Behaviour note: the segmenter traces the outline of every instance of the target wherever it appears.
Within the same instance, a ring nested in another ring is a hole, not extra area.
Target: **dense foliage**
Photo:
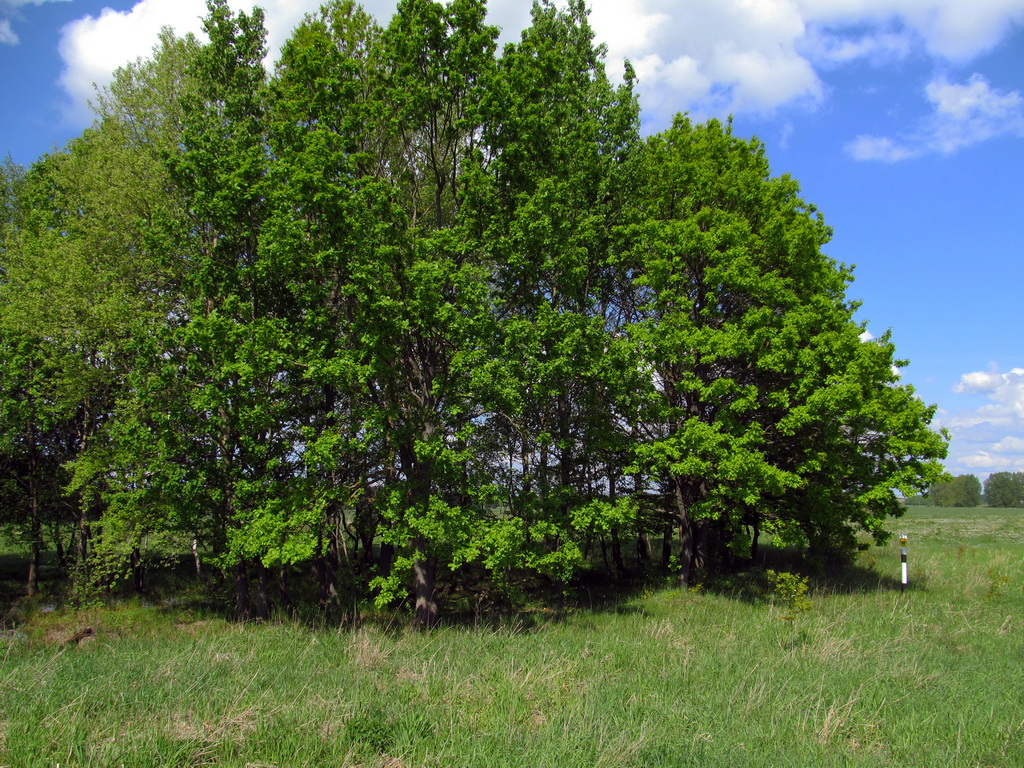
[[[232,14],[224,0],[210,0],[205,44],[164,33],[152,59],[124,67],[98,100],[95,126],[27,171],[5,167],[0,255],[0,314],[5,352],[0,378],[3,520],[34,552],[51,545],[88,580],[110,580],[132,569],[138,583],[155,542],[194,549],[197,565],[233,574],[238,616],[266,613],[268,569],[310,562],[324,601],[373,594],[381,603],[411,595],[419,622],[437,621],[439,586],[487,582],[508,593],[532,573],[565,585],[595,543],[608,547],[619,570],[627,537],[648,558],[651,535],[678,544],[673,563],[685,585],[712,563],[749,558],[761,531],[825,551],[849,551],[859,530],[884,540],[883,520],[903,510],[897,495],[923,491],[938,479],[946,442],[928,427],[933,412],[897,379],[889,336],[865,342],[846,293],[851,272],[821,253],[831,233],[791,177],[773,177],[761,143],[735,137],[730,124],[677,119],[666,132],[642,140],[630,67],[621,86],[609,81],[582,2],[535,4],[532,25],[499,55],[482,0],[403,0],[386,28],[348,0],[330,2],[296,28],[268,77],[261,12]]]
[[[986,504],[993,507],[1019,508],[1024,506],[1024,472],[998,472],[990,475],[984,482],[984,497]]]
[[[951,479],[935,483],[931,487],[928,494],[929,503],[941,507],[976,507],[982,504],[982,485],[979,479],[973,474],[957,475]]]

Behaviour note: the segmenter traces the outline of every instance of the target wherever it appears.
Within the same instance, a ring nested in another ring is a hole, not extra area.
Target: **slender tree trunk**
[[[251,615],[251,606],[249,594],[249,584],[248,567],[246,562],[243,558],[235,565],[235,614],[236,620],[245,621],[249,619]]]
[[[615,567],[619,574],[625,574],[627,569],[623,557],[619,531],[617,528],[612,528],[611,533],[612,557]],[[614,505],[617,501],[617,490],[616,479],[611,467],[609,465],[608,470],[609,494],[609,501]]]
[[[638,561],[645,562],[649,560],[651,555],[651,544],[647,533],[642,532],[638,534],[636,542],[636,552]]]
[[[38,472],[38,449],[36,441],[36,426],[34,418],[30,416],[25,436],[28,450],[28,483],[30,514],[30,554],[27,578],[26,593],[29,598],[35,596],[39,590],[39,575],[41,556],[41,525],[39,503]],[[34,411],[34,397],[28,393],[28,405],[30,413]],[[34,373],[34,363],[30,361],[28,373],[31,380]]]
[[[39,545],[33,541],[31,545],[31,550],[29,560],[29,567],[26,594],[28,597],[32,597],[39,593],[39,573],[41,565],[41,551]]]
[[[39,504],[38,469],[38,455],[36,443],[34,423],[30,421],[28,429],[28,476],[30,515],[30,548],[29,569],[27,583],[27,597],[33,597],[39,592],[39,574],[41,558],[41,520]]]
[[[130,560],[132,572],[133,587],[136,594],[142,594],[144,590],[144,570],[140,548],[137,546],[133,548],[130,556]]]
[[[571,406],[568,395],[564,392],[559,395],[557,405],[559,474],[560,489],[565,499],[561,509],[563,515],[568,513],[569,505],[567,489],[572,486],[573,464],[573,442],[571,438],[570,422],[571,418]]]
[[[256,564],[257,576],[257,589],[255,607],[255,618],[262,620],[268,620],[270,613],[270,604],[268,594],[268,582],[266,568],[262,561],[258,560]]]
[[[680,479],[673,478],[672,483],[679,537],[679,545],[678,556],[680,567],[677,582],[680,587],[688,587],[691,582],[694,559],[694,533],[692,523],[689,516],[689,504],[686,492]]]
[[[294,605],[287,588],[286,568],[282,566],[278,568],[277,579],[277,592],[279,602],[282,608],[290,613],[294,610]]]
[[[66,571],[67,565],[66,553],[62,539],[58,530],[56,534],[53,536],[53,540],[56,552],[58,567],[62,572]]]
[[[29,569],[27,583],[27,596],[32,597],[39,593],[39,574],[41,562],[41,524],[39,508],[38,489],[33,468],[30,477],[30,510],[31,517]]]
[[[191,544],[191,548],[197,579],[202,580],[202,574],[201,563],[198,551],[198,542],[197,538],[193,538]]]
[[[318,539],[316,553],[313,563],[314,573],[318,584],[320,605],[325,610],[338,597],[335,585],[336,579],[335,572],[330,563],[329,544],[321,534]]]
[[[613,529],[610,534],[611,540],[612,559],[615,567],[619,574],[625,574],[627,570],[624,560],[622,550],[619,532],[617,529]]]
[[[673,529],[671,524],[666,524],[663,532],[662,541],[662,553],[661,555],[662,565],[667,567],[670,564],[672,551]]]
[[[79,514],[78,537],[77,536],[78,548],[78,566],[83,576],[88,576],[89,568],[88,558],[89,554],[91,533],[87,510],[82,509]]]
[[[329,525],[327,535],[327,545],[325,555],[327,570],[328,589],[332,597],[337,598],[338,571],[341,565],[341,550],[343,546],[343,534],[339,532],[339,513],[338,509],[333,509],[328,519]]]

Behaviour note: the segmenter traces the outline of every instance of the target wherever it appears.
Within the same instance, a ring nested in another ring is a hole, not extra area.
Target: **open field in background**
[[[899,541],[865,552],[854,570],[812,580],[812,608],[788,625],[759,569],[691,591],[652,587],[616,603],[555,613],[542,610],[425,632],[409,630],[402,618],[369,617],[354,628],[315,628],[290,622],[237,626],[203,610],[128,602],[84,611],[25,609],[16,628],[11,613],[0,646],[0,766],[252,766],[359,766],[387,768],[514,766],[667,766],[945,766],[1013,768],[1024,765],[1024,510],[914,508],[891,529],[909,533],[910,590],[899,592]],[[62,642],[83,626],[94,626],[97,636],[76,646]],[[784,559],[769,550],[766,566],[779,568]]]

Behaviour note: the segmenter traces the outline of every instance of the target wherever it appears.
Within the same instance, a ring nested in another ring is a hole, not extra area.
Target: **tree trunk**
[[[53,536],[53,540],[56,552],[58,567],[62,573],[67,571],[67,558],[63,542],[58,528],[57,531]]]
[[[91,533],[87,511],[82,509],[79,515],[78,546],[78,567],[83,577],[87,577],[89,572],[89,565],[88,561],[89,551],[89,542],[91,537]]]
[[[680,518],[678,525],[679,537],[679,545],[678,556],[680,567],[676,585],[685,588],[689,587],[691,582],[694,554],[693,548],[694,544],[692,526],[688,520]]]
[[[286,568],[282,566],[278,568],[277,581],[277,589],[278,597],[281,607],[288,612],[292,613],[294,609],[294,605],[287,588]]]
[[[642,532],[637,536],[636,545],[636,552],[638,561],[642,563],[648,561],[651,555],[651,544],[647,533]]]
[[[34,425],[30,422],[28,438],[28,475],[30,515],[30,548],[29,569],[27,583],[27,597],[33,597],[39,592],[39,574],[41,558],[41,521],[39,505],[39,494],[37,473],[38,467]]]
[[[34,481],[29,481],[32,487],[31,510],[31,535],[29,567],[26,592],[28,597],[32,597],[39,593],[39,574],[41,562],[41,530],[37,496]]]
[[[623,557],[619,532],[618,528],[612,528],[611,532],[612,554],[612,558],[616,569],[620,575],[625,574],[627,570],[625,564]],[[617,488],[616,479],[612,466],[607,467],[608,474],[609,492],[609,501],[614,505],[617,501]]]
[[[691,580],[698,580],[708,566],[710,557],[711,521],[704,519],[690,522],[693,533],[693,557],[691,565]]]
[[[244,560],[240,560],[235,567],[235,618],[239,621],[245,621],[249,619],[251,615],[251,607],[249,595],[249,581],[247,564]]]
[[[678,558],[680,566],[677,582],[680,587],[689,587],[691,582],[694,560],[694,533],[692,523],[689,517],[689,508],[687,494],[680,479],[673,477],[672,482],[674,494],[675,509],[679,535],[679,543]]]
[[[436,570],[437,562],[436,557],[428,556],[423,556],[415,560],[413,567],[415,606],[415,619],[417,624],[423,627],[430,628],[436,626],[439,622],[439,609],[436,597]],[[422,555],[425,542],[421,539],[417,539],[411,542],[411,547]]]
[[[321,607],[326,610],[331,603],[337,599],[336,582],[336,572],[330,563],[329,545],[322,534],[319,538],[315,557],[313,563],[314,572],[317,580]]]
[[[625,574],[627,570],[624,560],[622,550],[619,533],[617,529],[611,530],[612,558],[615,567],[619,574]]]
[[[144,590],[144,570],[140,548],[137,546],[133,548],[130,556],[130,560],[132,572],[133,587],[136,594],[142,594]]]
[[[258,560],[256,564],[257,574],[257,588],[255,608],[255,617],[260,620],[268,620],[270,613],[270,604],[268,596],[268,583],[266,569],[262,561]]]
[[[202,579],[201,563],[198,552],[198,542],[196,538],[193,538],[191,545],[191,549],[193,557],[195,570],[197,579]]]

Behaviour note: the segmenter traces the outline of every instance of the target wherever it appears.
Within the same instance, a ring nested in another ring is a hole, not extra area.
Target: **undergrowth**
[[[958,520],[936,535],[934,512],[918,508],[899,524],[910,532],[910,589],[899,592],[899,545],[867,552],[850,575],[796,573],[782,560],[794,586],[792,592],[773,590],[763,566],[686,591],[643,580],[618,600],[580,588],[573,603],[463,616],[429,633],[409,628],[405,615],[365,611],[346,624],[279,618],[265,623],[233,624],[214,603],[133,599],[76,609],[39,602],[19,606],[15,626],[4,626],[0,647],[0,766],[287,766],[414,767],[425,766],[834,766],[984,766],[999,768],[1024,765],[1024,692],[1019,684],[1024,623],[1024,542],[1011,536],[1001,541],[996,524]],[[95,635],[66,642],[87,625]],[[1020,514],[1003,518],[1003,526],[1020,526]],[[790,625],[799,623],[802,640],[793,643]]]

